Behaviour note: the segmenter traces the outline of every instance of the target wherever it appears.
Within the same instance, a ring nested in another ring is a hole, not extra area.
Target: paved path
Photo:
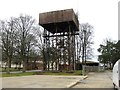
[[[6,77],[2,78],[2,88],[67,88],[70,84],[75,82],[79,80],[81,80],[86,76],[62,76],[46,75],[31,75],[33,76],[28,76],[12,77]]]
[[[28,70],[25,72],[42,72],[42,70]],[[12,73],[22,73],[22,71],[11,71],[13,72],[9,72]],[[0,72],[2,74],[3,73],[7,73],[5,72]]]
[[[75,86],[72,88],[113,88],[112,79],[112,72],[108,71],[104,71],[106,72],[103,72],[99,73],[101,72],[96,73],[92,72],[88,74],[88,78],[84,80],[80,81],[80,83],[79,83]]]

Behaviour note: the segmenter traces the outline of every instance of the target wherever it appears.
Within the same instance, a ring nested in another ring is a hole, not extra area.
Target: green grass
[[[77,75],[82,75],[82,70],[76,70],[74,74]]]
[[[81,70],[77,70],[73,72],[53,72],[47,71],[49,72],[37,72],[34,74],[41,75],[82,75],[82,71]]]
[[[0,68],[0,71],[5,72],[7,72],[7,67],[6,69],[4,68]],[[19,71],[19,70],[14,68],[10,68],[10,71]]]
[[[1,77],[8,77],[21,76],[25,76],[32,75],[36,75],[34,73],[36,72],[26,72],[24,73],[12,73],[8,74],[6,73],[2,73]]]
[[[67,76],[72,75],[82,75],[82,71],[80,70],[78,70],[71,73],[67,72],[46,72],[48,71],[44,72],[31,72],[17,73],[12,73],[8,74],[6,73],[2,73],[1,77],[9,77],[18,76],[22,76],[35,75],[63,75]]]

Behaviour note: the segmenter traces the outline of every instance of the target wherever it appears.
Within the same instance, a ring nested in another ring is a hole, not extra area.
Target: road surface
[[[32,76],[28,76],[12,77],[3,77],[2,80],[2,88],[68,88],[69,84],[70,86],[72,82],[73,83],[79,80],[81,80],[86,76],[67,76],[57,75],[59,76],[55,75],[30,75]]]
[[[98,73],[92,72],[88,74],[88,78],[84,80],[80,81],[80,83],[79,83],[72,88],[113,88],[112,79],[112,72],[110,71],[106,71],[104,72],[96,72]]]

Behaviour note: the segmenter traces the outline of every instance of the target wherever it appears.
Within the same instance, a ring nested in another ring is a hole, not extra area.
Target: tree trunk
[[[50,68],[49,62],[48,60],[48,72]]]
[[[23,64],[23,72],[26,72],[26,61],[24,59]]]
[[[53,70],[53,61],[51,67],[52,65],[52,72]]]
[[[21,63],[19,63],[18,71],[19,70],[20,72],[21,67]]]
[[[9,63],[8,67],[11,68],[11,59],[9,57]]]
[[[57,65],[58,64],[56,60],[56,66],[57,67],[55,67],[57,71],[58,66]]]
[[[109,63],[110,67],[111,70],[112,68],[112,67],[111,63]]]
[[[7,73],[10,74],[10,58],[8,57],[7,56],[8,63],[7,67],[8,65],[7,69]]]

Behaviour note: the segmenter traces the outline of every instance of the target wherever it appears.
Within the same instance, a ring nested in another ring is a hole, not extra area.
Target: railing
[[[105,70],[103,66],[87,66],[83,65],[83,70],[82,71],[83,75],[86,75],[90,72],[101,72]]]

